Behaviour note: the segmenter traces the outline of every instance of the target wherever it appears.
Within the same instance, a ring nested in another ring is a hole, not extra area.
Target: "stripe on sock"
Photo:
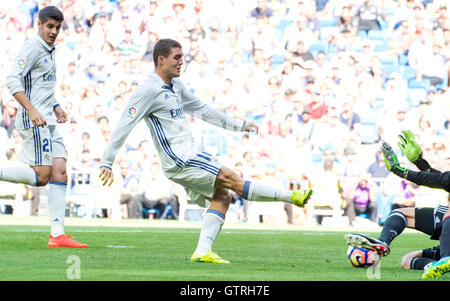
[[[249,190],[251,183],[251,181],[245,181],[243,190],[242,195],[242,196],[244,199],[248,199],[249,194]]]
[[[402,218],[404,220],[405,224],[407,224],[407,220],[404,214],[400,212],[396,211],[393,212],[389,215],[392,216],[398,216]]]
[[[225,220],[225,215],[221,212],[217,210],[213,209],[209,209],[205,212],[208,213],[213,214],[218,216],[219,217],[223,220]]]
[[[39,180],[37,172],[33,169],[33,170],[35,174],[36,186],[39,186]]]
[[[55,185],[62,186],[66,187],[67,185],[67,183],[59,181],[50,181],[49,184],[53,184]]]

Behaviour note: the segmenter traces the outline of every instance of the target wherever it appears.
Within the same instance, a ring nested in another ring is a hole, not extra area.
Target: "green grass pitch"
[[[179,223],[175,221],[153,221],[143,220],[134,222],[97,220],[70,219],[66,220],[66,233],[71,235],[75,239],[89,245],[88,249],[47,248],[49,226],[45,218],[28,218],[24,219],[0,216],[0,281],[162,281],[399,281],[420,280],[421,271],[401,270],[400,265],[401,257],[408,252],[437,245],[439,241],[432,241],[425,235],[411,230],[406,231],[393,242],[391,254],[383,259],[378,270],[357,269],[350,267],[346,257],[346,245],[343,237],[345,233],[359,231],[353,228],[338,230],[318,226],[308,228],[290,225],[283,227],[270,227],[263,225],[229,225],[225,224],[213,248],[222,257],[232,262],[228,265],[193,263],[189,261],[199,236],[200,223]],[[371,233],[362,229],[362,233],[377,235],[380,229],[376,229]],[[450,280],[449,276],[445,275],[438,280]]]

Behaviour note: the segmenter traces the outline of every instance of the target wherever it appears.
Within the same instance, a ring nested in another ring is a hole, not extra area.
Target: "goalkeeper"
[[[389,171],[402,178],[422,186],[444,189],[445,191],[450,192],[450,171],[442,172],[432,168],[424,158],[420,147],[416,142],[413,134],[409,131],[403,131],[399,138],[398,146],[403,153],[420,171],[415,171],[407,169],[401,166],[391,146],[383,140],[381,148],[383,152],[385,164]],[[405,227],[411,227],[410,221],[404,213],[414,211],[412,228],[427,233],[418,227],[418,222],[422,222],[418,215],[429,208],[404,208],[408,210],[394,210],[390,215],[386,221],[379,239],[370,238],[360,234],[348,234],[345,236],[347,243],[351,245],[375,250],[384,257],[390,253],[389,246],[393,239],[401,233]],[[435,224],[435,231],[431,238],[435,239],[439,236],[440,244],[440,253],[441,259],[429,265],[423,274],[421,278],[438,278],[444,273],[450,271],[450,219],[446,217],[450,216],[449,208],[441,205],[434,209],[436,219],[440,225]]]

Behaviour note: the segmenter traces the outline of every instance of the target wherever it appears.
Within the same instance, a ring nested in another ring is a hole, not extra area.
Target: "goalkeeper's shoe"
[[[441,258],[439,261],[434,262],[427,266],[424,272],[421,277],[423,279],[430,279],[439,278],[441,275],[450,271],[450,256],[449,256]]]
[[[80,248],[86,248],[89,246],[88,245],[80,243],[72,239],[70,235],[68,235],[62,234],[62,235],[55,237],[49,235],[50,238],[48,243],[48,247],[61,247]]]
[[[305,190],[295,190],[291,193],[290,198],[292,200],[293,204],[299,207],[304,207],[307,203],[311,196],[313,192],[312,189],[309,189]]]
[[[194,252],[190,260],[192,262],[215,263],[228,264],[231,262],[223,259],[215,253],[210,250],[209,249],[208,253],[202,256],[196,252]]]
[[[355,248],[362,248],[376,251],[379,255],[383,256],[387,256],[390,252],[390,248],[389,245],[382,241],[374,238],[371,238],[362,234],[356,233],[349,233],[344,236],[345,240],[346,240],[347,244]]]

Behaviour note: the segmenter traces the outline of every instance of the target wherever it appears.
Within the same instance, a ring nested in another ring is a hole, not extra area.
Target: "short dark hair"
[[[174,40],[170,39],[160,39],[155,45],[153,51],[153,59],[155,67],[157,67],[158,63],[158,57],[160,56],[164,56],[162,57],[166,58],[170,55],[172,47],[173,48],[179,48],[181,49],[182,47],[180,43]]]
[[[51,19],[61,22],[64,21],[64,16],[61,10],[55,6],[46,6],[39,11],[39,19],[41,23],[44,23]]]

